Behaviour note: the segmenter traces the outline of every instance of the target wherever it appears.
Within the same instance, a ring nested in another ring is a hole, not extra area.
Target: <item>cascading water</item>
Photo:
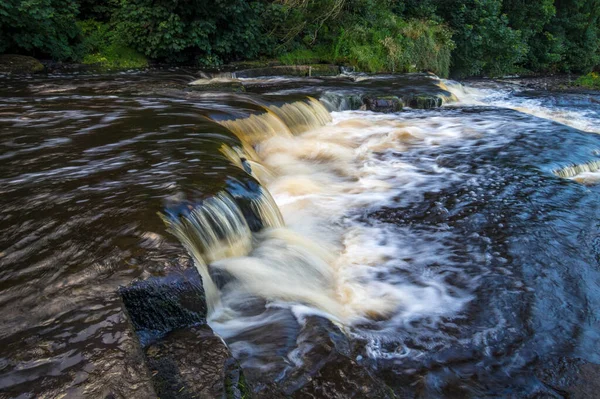
[[[321,315],[345,326],[360,326],[365,335],[385,335],[395,327],[422,317],[436,318],[457,314],[470,299],[473,286],[459,289],[443,282],[442,275],[408,271],[408,277],[383,279],[381,275],[392,275],[402,250],[394,242],[398,233],[386,226],[359,221],[361,212],[387,205],[407,187],[423,179],[412,167],[393,158],[392,153],[405,150],[408,145],[429,140],[443,141],[450,138],[443,132],[432,134],[391,117],[356,118],[351,115],[338,115],[332,125],[328,111],[317,100],[309,99],[267,109],[265,113],[242,119],[219,122],[238,136],[249,153],[240,148],[223,147],[222,151],[228,159],[263,183],[257,201],[249,203],[259,211],[251,212],[264,222],[262,228],[251,233],[243,217],[243,205],[224,194],[195,204],[192,211],[180,212],[181,204],[164,220],[191,252],[212,298],[216,285],[210,275],[227,276],[227,283],[217,289],[219,300],[212,300],[211,326],[226,339],[263,324],[267,338],[271,319],[244,321],[244,311],[235,310],[244,299],[258,298],[280,307],[303,307],[302,311]],[[273,193],[275,202],[270,198],[269,191]]]
[[[535,92],[522,86],[486,81],[463,85],[426,75],[241,79],[245,93],[207,93],[204,88],[187,84],[198,76],[165,70],[109,75],[34,76],[26,79],[6,78],[0,88],[0,142],[2,146],[0,282],[0,397],[154,397],[153,389],[191,398],[192,388],[227,378],[232,353],[239,362],[248,387],[259,397],[387,397],[391,391],[402,397],[562,397],[581,387],[593,387],[600,363],[599,224],[600,95],[592,93]],[[364,99],[379,96],[405,101],[403,112],[388,114],[361,111]],[[445,106],[433,109],[412,109],[410,99],[420,94],[433,96],[420,104]],[[198,385],[178,385],[176,379],[159,379],[164,372],[181,375]],[[205,310],[196,269],[200,272],[209,310]],[[227,347],[204,324],[205,318]],[[131,289],[126,301],[120,288]]]
[[[214,256],[209,244],[196,247],[191,253],[208,251],[198,265],[209,286],[215,286],[211,276],[217,276],[219,301],[208,319],[214,330],[226,340],[234,354],[248,370],[256,369],[277,379],[295,367],[293,350],[288,341],[308,314],[324,317],[338,324],[353,338],[368,340],[364,354],[379,363],[428,355],[432,343],[448,350],[457,345],[475,346],[478,339],[461,341],[448,340],[446,332],[458,328],[482,287],[480,276],[496,273],[488,260],[479,257],[486,242],[474,237],[465,252],[456,246],[460,229],[443,224],[439,230],[428,232],[399,222],[397,228],[389,224],[389,216],[379,217],[380,209],[417,206],[426,193],[445,192],[466,179],[475,179],[474,175],[459,168],[448,168],[435,157],[413,158],[421,149],[458,146],[477,152],[476,142],[485,136],[494,138],[491,148],[506,145],[510,139],[502,136],[503,120],[492,117],[477,120],[467,127],[452,113],[410,119],[368,113],[336,112],[329,114],[323,103],[310,99],[265,108],[265,112],[240,119],[219,121],[241,140],[241,147],[224,147],[220,150],[230,161],[260,182],[260,212],[252,211],[250,220],[257,216],[264,222],[260,229],[245,229],[242,235],[232,223],[226,226],[232,239],[221,242],[234,247]],[[466,104],[485,105],[482,93],[451,82],[442,83],[452,102],[464,97],[455,107],[459,109]],[[583,181],[597,170],[597,160],[578,165],[552,170],[557,176]],[[245,205],[230,201],[231,209],[221,210],[227,215],[241,216]],[[217,227],[211,221],[193,225],[194,229],[212,231]],[[204,212],[213,205],[207,200],[195,206]],[[495,336],[497,327],[491,325],[481,334]],[[191,241],[177,229],[183,243]],[[331,109],[333,101],[331,95],[325,104]],[[533,109],[527,113],[538,114],[543,111]],[[406,161],[397,155],[407,153]]]

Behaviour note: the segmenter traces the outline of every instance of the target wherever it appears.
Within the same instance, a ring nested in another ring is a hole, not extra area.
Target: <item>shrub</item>
[[[501,14],[501,0],[450,0],[440,4],[439,12],[449,23],[454,32],[453,39],[456,44],[456,48],[452,55],[452,66],[453,74],[460,77],[488,75],[492,77],[514,72],[517,68],[517,64],[525,59],[527,52],[527,47],[522,40],[521,32],[510,27],[506,15]]]
[[[586,75],[580,77],[575,81],[575,85],[587,88],[593,89],[600,90],[600,74],[599,74],[595,72],[591,72]]]
[[[38,56],[48,56],[58,60],[71,60],[79,58],[77,43],[79,35],[79,29],[74,19],[78,12],[78,5],[72,0],[1,0],[0,5],[0,52],[26,53]]]
[[[143,68],[148,65],[147,59],[140,53],[124,45],[122,41],[114,33],[109,24],[98,22],[94,20],[87,20],[78,23],[82,34],[82,39],[81,46],[85,55],[83,57],[83,63],[88,64],[98,64],[106,68],[127,69]]]
[[[120,7],[116,12],[113,19],[118,34],[126,44],[148,57],[170,61],[190,61],[195,58],[206,58],[210,64],[240,59],[257,57],[261,49],[268,48],[266,38],[261,29],[261,16],[267,4],[257,1],[233,0],[155,0],[121,0]]]

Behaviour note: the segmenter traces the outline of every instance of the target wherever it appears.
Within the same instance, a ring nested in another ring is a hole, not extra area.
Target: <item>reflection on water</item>
[[[115,289],[138,278],[178,272],[195,264],[203,278],[209,309],[209,322],[249,373],[274,381],[303,366],[297,335],[310,314],[331,319],[363,347],[356,358],[379,373],[393,389],[418,384],[429,396],[460,388],[473,393],[502,395],[508,385],[525,395],[546,391],[533,372],[535,363],[559,356],[573,356],[600,363],[598,327],[600,242],[598,181],[600,105],[583,95],[518,92],[501,87],[463,87],[448,81],[445,86],[461,101],[436,110],[412,110],[386,115],[350,110],[361,90],[393,91],[407,84],[393,79],[368,79],[359,83],[333,79],[288,79],[270,87],[261,81],[253,94],[208,94],[183,90],[194,77],[183,72],[151,72],[140,74],[40,77],[2,80],[0,88],[0,218],[2,225],[0,255],[0,387],[10,398],[26,392],[31,396],[98,396],[109,390],[144,397],[136,383],[145,372],[131,360],[138,351]]]

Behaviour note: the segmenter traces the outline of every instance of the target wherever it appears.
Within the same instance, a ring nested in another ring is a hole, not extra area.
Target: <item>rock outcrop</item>
[[[44,65],[36,59],[28,56],[4,54],[5,55],[0,55],[0,74],[6,73],[9,74],[29,74],[43,72],[44,70]]]

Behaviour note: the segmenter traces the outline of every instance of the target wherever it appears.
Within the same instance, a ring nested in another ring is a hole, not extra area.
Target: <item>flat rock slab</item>
[[[194,81],[189,84],[188,89],[196,91],[206,91],[229,92],[244,92],[245,88],[242,83],[242,82],[237,79],[219,78],[215,78],[211,79],[199,79]]]
[[[242,70],[234,72],[237,78],[250,78],[276,76],[295,76],[299,77],[314,76],[335,76],[341,73],[340,67],[336,65],[322,64],[312,64],[308,65],[286,65],[256,68]]]

